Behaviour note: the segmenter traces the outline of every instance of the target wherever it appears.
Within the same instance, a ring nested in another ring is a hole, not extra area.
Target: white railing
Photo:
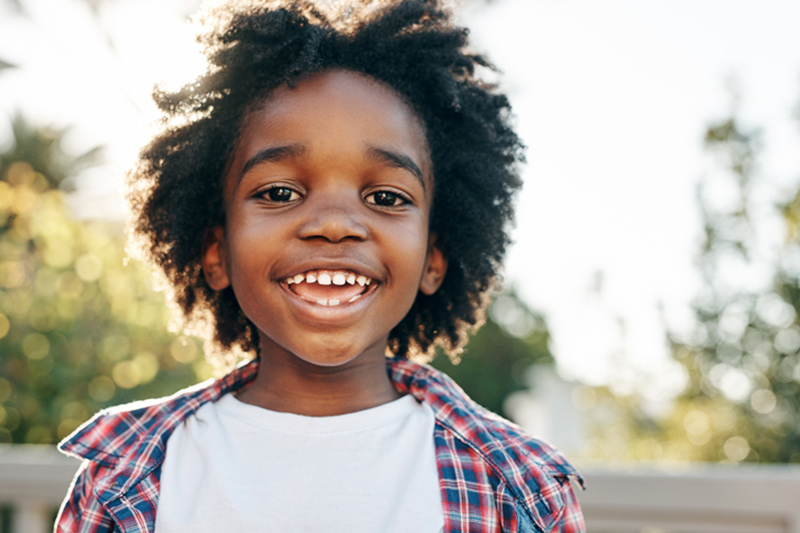
[[[43,533],[52,530],[54,515],[65,495],[72,478],[79,464],[77,460],[66,457],[59,453],[51,446],[7,445],[0,448],[0,506],[10,508],[11,514],[10,520],[11,526],[10,532],[0,531],[0,533]]]
[[[794,465],[733,466],[688,464],[668,470],[638,467],[628,470],[585,469],[586,491],[579,494],[589,532],[597,533],[800,533],[800,466]]]
[[[692,465],[679,469],[668,470],[639,467],[628,470],[604,470],[596,468],[583,468],[588,491],[579,494],[590,533],[800,533],[800,466],[743,466],[735,467]],[[8,446],[0,449],[0,505],[12,508],[11,533],[43,533],[51,530],[54,513],[64,495],[79,462],[62,456],[50,447],[34,446]]]

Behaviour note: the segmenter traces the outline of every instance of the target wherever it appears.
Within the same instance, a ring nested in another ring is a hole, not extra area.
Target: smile
[[[286,278],[281,281],[292,293],[304,300],[326,307],[333,307],[354,302],[370,291],[370,287],[378,285],[374,280],[362,274],[346,270],[311,270]]]

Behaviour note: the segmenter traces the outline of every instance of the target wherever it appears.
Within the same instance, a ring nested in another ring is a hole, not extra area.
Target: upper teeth
[[[289,285],[303,282],[310,283],[318,283],[321,285],[332,285],[342,286],[346,284],[353,285],[357,283],[361,286],[368,286],[373,280],[363,275],[358,275],[348,271],[311,271],[304,274],[297,274],[288,278],[284,281]]]

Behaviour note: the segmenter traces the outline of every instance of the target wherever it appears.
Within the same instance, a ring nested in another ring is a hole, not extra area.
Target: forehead
[[[329,150],[353,148],[369,143],[407,152],[430,178],[430,157],[423,125],[416,113],[388,86],[364,74],[346,70],[329,70],[308,75],[292,87],[282,85],[270,93],[262,102],[246,115],[234,159],[246,159],[268,144],[299,143],[309,150]]]

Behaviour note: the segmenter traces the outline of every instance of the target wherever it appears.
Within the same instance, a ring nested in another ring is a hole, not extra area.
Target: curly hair
[[[157,265],[165,277],[186,330],[205,338],[208,360],[222,367],[231,364],[242,353],[257,354],[257,331],[241,310],[231,288],[214,292],[205,281],[201,265],[202,242],[208,229],[225,223],[222,188],[224,175],[246,115],[280,85],[292,86],[303,76],[323,70],[344,69],[362,73],[387,85],[416,112],[424,127],[431,158],[435,187],[429,226],[450,262],[441,289],[429,296],[419,293],[410,311],[390,333],[387,350],[396,355],[432,356],[437,346],[456,359],[470,332],[482,324],[489,291],[495,286],[508,243],[514,196],[520,185],[518,165],[523,161],[523,146],[510,124],[510,105],[506,97],[479,76],[481,69],[496,70],[483,55],[467,52],[468,30],[454,25],[451,11],[438,0],[362,0],[328,9],[309,1],[283,1],[229,4],[210,10],[203,20],[208,29],[198,37],[210,64],[207,73],[174,93],[155,89],[154,98],[164,115],[162,132],[147,146],[128,178],[128,195],[134,214],[132,229],[139,255]]]

